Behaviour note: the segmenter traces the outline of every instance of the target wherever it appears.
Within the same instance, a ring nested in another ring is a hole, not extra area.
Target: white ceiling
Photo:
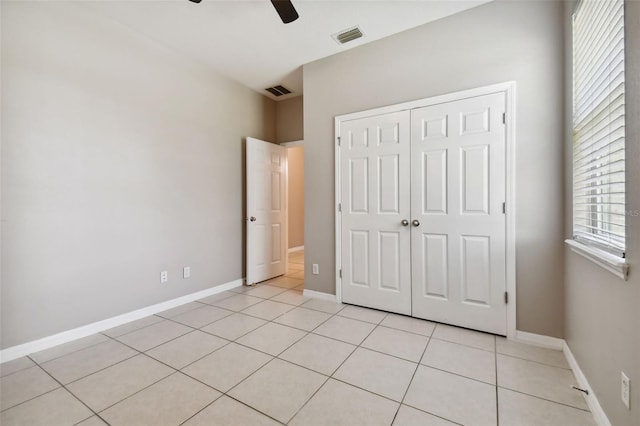
[[[302,65],[331,55],[485,3],[491,0],[332,0],[292,0],[301,18],[292,23],[284,25],[269,0],[203,0],[199,5],[186,0],[142,0],[108,1],[85,1],[83,5],[102,15],[109,17],[140,33],[199,60],[220,73],[271,98],[280,100],[303,94]],[[330,36],[357,25],[364,31],[365,37],[341,46]],[[263,89],[280,84],[292,90],[292,94],[276,98]]]

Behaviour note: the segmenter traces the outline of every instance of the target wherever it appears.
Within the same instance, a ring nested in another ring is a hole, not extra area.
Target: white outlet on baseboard
[[[161,271],[160,277],[161,283],[165,283],[168,282],[168,271]]]
[[[313,264],[312,267],[312,274],[317,275],[319,274],[319,265],[317,264]]]
[[[183,268],[183,278],[190,278],[191,274],[191,270],[189,266]]]
[[[621,399],[623,403],[626,407],[628,409],[630,409],[630,380],[623,371],[622,373],[621,371]]]

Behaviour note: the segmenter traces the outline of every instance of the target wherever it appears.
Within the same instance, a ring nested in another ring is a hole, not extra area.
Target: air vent
[[[278,85],[273,87],[268,88],[264,89],[277,97],[280,96],[292,93],[290,90],[285,87],[281,85]]]
[[[339,33],[333,35],[333,38],[340,44],[344,44],[354,40],[360,38],[364,35],[360,28],[356,26],[356,27],[345,30]]]

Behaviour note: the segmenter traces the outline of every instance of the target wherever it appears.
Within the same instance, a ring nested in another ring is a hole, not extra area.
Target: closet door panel
[[[402,219],[409,220],[410,212],[410,145],[409,111],[405,111],[342,122],[340,130],[341,142],[340,160],[341,174],[341,227],[342,249],[341,253],[342,277],[342,298],[344,302],[409,315],[411,310],[410,251],[410,227],[402,225]]]
[[[506,223],[502,208],[506,192],[505,169],[505,127],[502,121],[505,104],[504,93],[497,93],[415,109],[411,111],[412,217],[420,225],[412,226],[412,314],[417,317],[504,335],[506,331],[506,307],[503,297],[506,286],[506,268],[505,251]]]

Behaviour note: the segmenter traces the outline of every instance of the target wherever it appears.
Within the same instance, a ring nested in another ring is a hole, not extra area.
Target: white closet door
[[[247,138],[246,144],[247,220],[246,245],[247,261],[246,280],[249,285],[282,275],[286,272],[287,250],[287,212],[286,205],[287,163],[287,149],[283,147],[253,138]]]
[[[506,288],[505,259],[505,216],[502,211],[506,193],[505,170],[505,126],[502,121],[505,110],[505,95],[501,93],[476,97],[412,110],[411,115],[412,220],[416,222],[412,226],[412,304],[413,316],[504,335],[506,334],[506,308],[504,293]]]
[[[350,303],[405,314],[411,314],[410,247],[410,164],[410,112],[404,111],[395,113],[342,122],[340,130],[341,142],[341,163],[342,245],[342,301]]]

